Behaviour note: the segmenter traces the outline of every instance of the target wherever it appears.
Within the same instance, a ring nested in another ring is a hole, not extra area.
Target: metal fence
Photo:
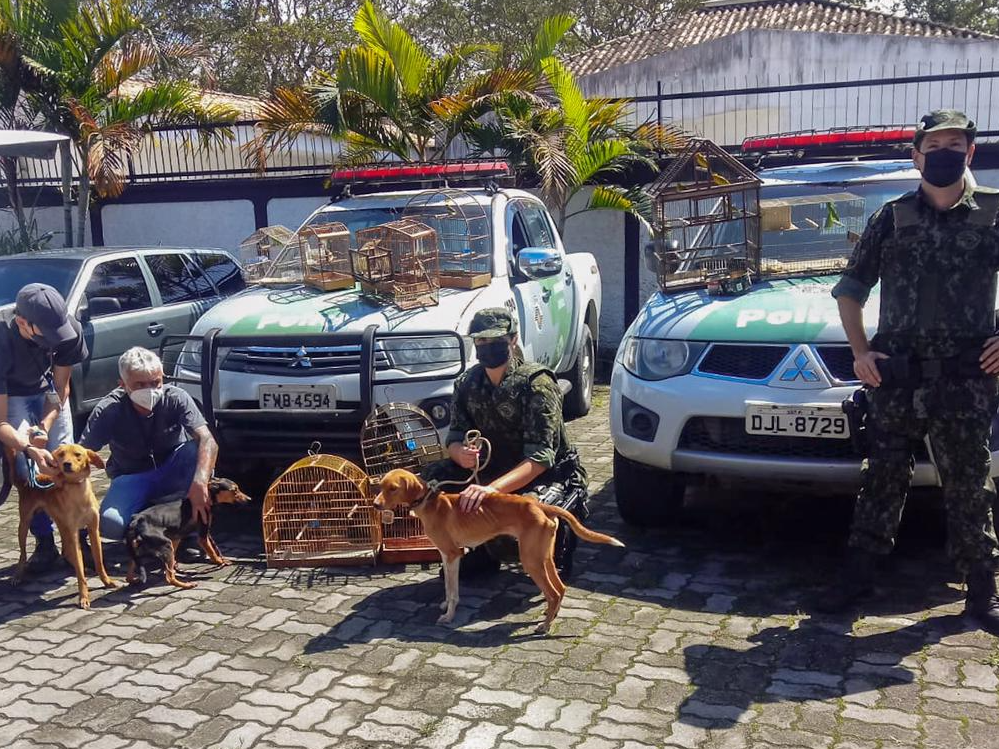
[[[978,121],[981,141],[999,141],[999,60],[956,61],[948,67],[910,64],[869,70],[868,76],[855,79],[835,78],[825,70],[819,78],[802,83],[746,76],[738,80],[723,81],[723,87],[709,90],[690,84],[650,81],[643,89],[630,92],[593,90],[583,81],[585,93],[629,101],[629,117],[633,125],[651,122],[671,123],[729,149],[737,149],[746,137],[776,133],[853,127],[912,124],[919,114],[942,106],[963,109]],[[256,135],[255,121],[242,121],[232,127],[232,138],[200,147],[197,132],[184,128],[163,128],[150,133],[128,163],[130,184],[244,178],[256,175],[243,149]],[[341,145],[326,136],[308,134],[268,157],[266,175],[285,177],[327,175]],[[19,162],[23,185],[60,185],[58,161],[28,160]],[[464,149],[457,145],[448,155],[459,157]],[[74,158],[74,181],[79,173],[79,160]]]
[[[993,97],[999,108],[999,61],[979,59],[935,66],[910,64],[870,69],[863,78],[836,78],[826,70],[807,82],[793,82],[779,75],[773,80],[763,80],[758,76],[724,80],[722,86],[708,90],[691,84],[650,81],[647,86],[621,97],[619,90],[601,91],[598,85],[586,88],[589,96],[601,95],[630,102],[630,117],[633,125],[652,122],[669,123],[730,149],[739,147],[745,138],[756,135],[853,127],[914,124],[919,115],[936,108],[954,108],[964,110],[977,121],[982,141],[999,141],[999,113],[993,107]]]

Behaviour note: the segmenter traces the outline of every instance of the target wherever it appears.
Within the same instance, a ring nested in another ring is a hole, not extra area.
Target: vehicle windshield
[[[321,212],[316,214],[282,250],[267,270],[262,282],[299,283],[304,280],[301,258],[301,247],[309,228],[342,224],[349,230],[349,243],[351,248],[357,248],[356,235],[357,231],[405,218],[411,218],[426,224],[438,231],[438,241],[441,253],[460,252],[459,247],[469,247],[489,258],[489,220],[487,214],[481,214],[478,220],[482,225],[471,224],[466,228],[455,229],[457,222],[449,222],[447,227],[441,227],[441,209],[436,203],[414,206],[385,206]],[[469,232],[474,233],[472,237],[466,236]]]
[[[6,258],[0,261],[0,306],[13,303],[19,290],[25,285],[31,283],[42,283],[52,286],[64,297],[68,296],[83,260],[59,257],[32,257],[27,256],[18,258]]]
[[[915,180],[891,180],[862,183],[818,183],[793,185],[767,186],[761,190],[761,269],[764,274],[798,273],[806,271],[838,271],[844,268],[871,215],[886,203],[915,188]]]

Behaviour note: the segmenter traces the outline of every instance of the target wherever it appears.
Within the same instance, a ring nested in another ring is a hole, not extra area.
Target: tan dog
[[[20,549],[20,558],[11,584],[19,584],[23,579],[27,563],[26,546],[29,522],[36,511],[44,511],[51,517],[59,531],[63,555],[76,571],[79,592],[78,603],[81,609],[90,609],[90,599],[79,540],[78,531],[84,527],[88,530],[96,570],[105,588],[117,588],[121,584],[110,578],[104,566],[102,548],[99,531],[99,505],[90,481],[91,466],[103,468],[105,464],[98,454],[79,445],[69,444],[60,447],[53,452],[53,458],[59,469],[37,477],[40,482],[55,484],[51,489],[38,489],[23,482],[13,471],[15,452],[7,450],[7,463],[13,475],[13,482],[19,493],[19,523],[18,534]]]
[[[397,469],[389,472],[380,482],[380,493],[374,501],[375,508],[384,511],[406,506],[422,521],[426,534],[440,552],[444,564],[445,600],[440,607],[446,611],[437,623],[449,623],[453,619],[458,601],[458,570],[464,547],[475,547],[500,535],[511,535],[518,539],[521,563],[524,569],[539,587],[547,602],[545,617],[537,631],[546,633],[558,612],[565,593],[565,586],[558,574],[554,561],[554,549],[557,527],[556,517],[566,522],[579,537],[587,541],[622,547],[622,543],[612,537],[586,529],[570,512],[558,507],[542,504],[530,497],[497,493],[489,495],[475,511],[463,512],[458,506],[458,495],[431,491],[420,478],[406,470]]]

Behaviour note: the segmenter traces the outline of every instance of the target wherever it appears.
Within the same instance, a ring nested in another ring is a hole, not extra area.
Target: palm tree
[[[529,92],[535,86],[535,78],[529,70],[504,68],[481,68],[495,52],[490,45],[464,44],[436,57],[413,40],[407,32],[366,0],[355,15],[354,27],[362,42],[341,52],[335,73],[319,72],[310,86],[299,88],[278,88],[266,104],[259,124],[260,134],[246,151],[248,159],[258,170],[264,167],[267,157],[281,147],[287,147],[302,133],[317,133],[341,140],[347,146],[341,160],[347,162],[371,160],[385,152],[405,161],[442,159],[451,143],[464,132],[468,124],[489,110],[502,94],[514,91]]]
[[[203,143],[212,138],[232,138],[231,128],[212,126],[234,122],[239,113],[229,107],[203,103],[200,91],[187,81],[150,78],[168,64],[191,58],[197,54],[191,46],[160,43],[141,18],[132,13],[126,0],[86,0],[60,21],[51,35],[30,37],[27,29],[18,40],[21,64],[37,74],[33,79],[18,81],[28,106],[47,128],[69,136],[76,146],[81,162],[76,243],[84,244],[85,223],[92,188],[100,198],[120,195],[126,184],[128,158],[136,151],[143,138],[156,126],[193,126]],[[27,0],[34,4],[45,0]]]
[[[561,234],[570,218],[590,210],[617,210],[631,213],[647,224],[651,213],[647,197],[640,187],[627,189],[611,184],[595,184],[585,206],[570,213],[568,207],[574,196],[597,179],[619,174],[636,162],[644,162],[655,169],[651,154],[674,150],[685,141],[683,132],[671,126],[644,125],[633,129],[627,126],[627,101],[585,98],[571,72],[553,55],[536,58],[536,65],[543,75],[550,96],[542,105],[508,96],[495,111],[495,119],[475,124],[468,133],[478,154],[505,152],[517,169],[537,174],[543,198],[553,213]],[[542,47],[536,40],[534,48]]]

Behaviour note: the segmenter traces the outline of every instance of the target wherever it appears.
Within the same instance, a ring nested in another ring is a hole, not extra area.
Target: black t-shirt
[[[89,354],[79,322],[70,315],[70,321],[77,334],[75,339],[52,349],[26,339],[21,335],[14,317],[13,308],[0,313],[0,395],[23,396],[37,395],[47,390],[48,386],[45,376],[55,366],[70,366],[83,362]]]
[[[163,396],[147,418],[137,412],[125,390],[119,386],[100,401],[89,418],[80,442],[85,447],[96,451],[110,445],[110,459],[107,465],[107,474],[112,477],[149,471],[163,464],[177,448],[191,439],[195,429],[207,424],[196,404],[187,392],[173,385],[165,385]]]

